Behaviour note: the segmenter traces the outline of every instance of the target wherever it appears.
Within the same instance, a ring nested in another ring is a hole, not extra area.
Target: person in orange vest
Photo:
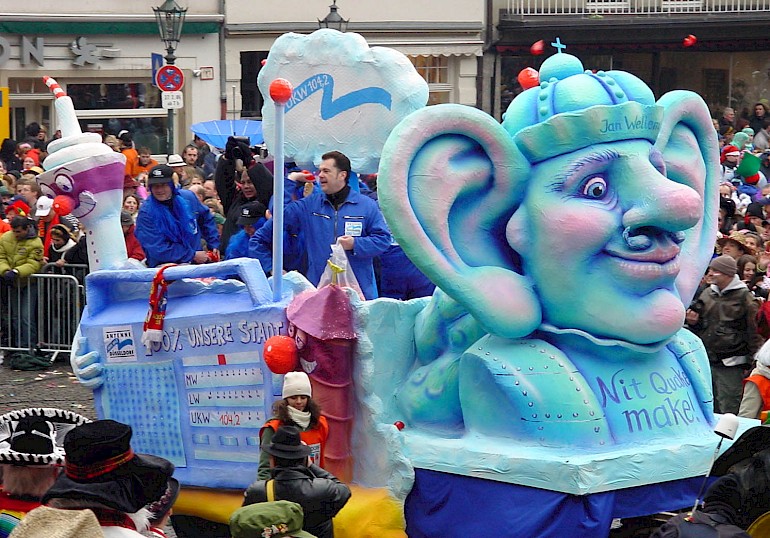
[[[260,460],[258,470],[258,479],[265,480],[270,478],[270,466],[269,455],[264,449],[269,446],[273,436],[280,426],[289,425],[295,426],[301,431],[301,439],[310,449],[310,462],[314,463],[320,467],[324,468],[324,449],[329,433],[327,420],[321,413],[320,407],[312,398],[312,391],[310,381],[306,373],[302,372],[288,372],[284,377],[282,392],[282,399],[275,402],[273,406],[274,417],[265,424],[260,431]]]
[[[743,393],[738,416],[743,417],[756,419],[761,417],[762,412],[770,410],[770,339],[764,343],[755,356],[756,365],[749,376],[744,381]]]

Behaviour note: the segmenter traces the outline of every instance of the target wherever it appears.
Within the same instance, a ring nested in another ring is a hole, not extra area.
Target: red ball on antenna
[[[690,47],[696,44],[697,42],[697,38],[694,34],[690,34],[685,37],[683,41],[683,45],[686,47]]]
[[[290,100],[293,90],[291,83],[287,80],[282,78],[277,78],[270,83],[269,90],[270,96],[273,101],[279,104],[285,104]]]
[[[543,54],[545,48],[545,44],[543,40],[539,40],[531,45],[530,49],[530,53],[535,56]]]
[[[526,90],[535,87],[539,85],[539,72],[533,68],[528,67],[520,71],[518,75],[517,79],[522,88]]]
[[[399,421],[394,422],[394,426],[400,431],[401,431],[405,428],[405,424],[404,422],[399,420]]]
[[[284,335],[277,335],[271,337],[265,341],[263,349],[263,358],[270,371],[277,374],[285,374],[295,369],[298,364],[298,356],[296,344],[292,338]]]

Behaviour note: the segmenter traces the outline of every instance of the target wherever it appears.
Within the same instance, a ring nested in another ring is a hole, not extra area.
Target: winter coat
[[[275,499],[296,502],[302,506],[304,514],[303,530],[319,538],[334,538],[332,519],[344,506],[351,496],[350,489],[331,474],[316,465],[312,464],[310,466],[280,467],[272,469]],[[245,493],[244,506],[267,501],[266,481],[260,480],[249,486]]]
[[[327,420],[325,416],[321,415],[318,419],[317,423],[304,429],[293,421],[288,423],[297,427],[300,431],[300,437],[303,443],[311,448],[311,461],[321,467],[325,467],[325,448],[329,433],[329,428]],[[275,433],[280,427],[286,424],[279,419],[273,418],[267,422],[260,430],[259,434],[261,447],[265,447],[269,446]],[[258,472],[258,479],[266,479],[270,477],[270,467],[269,456],[265,450],[261,448]]]
[[[386,251],[391,242],[391,234],[375,201],[351,189],[346,200],[336,210],[321,191],[286,206],[284,215],[285,235],[296,236],[302,232],[308,259],[308,268],[306,276],[311,283],[317,286],[331,256],[331,246],[342,235],[355,236],[354,249],[346,252],[350,266],[366,299],[378,298],[372,259]],[[250,257],[258,258],[267,272],[272,266],[272,255],[271,251],[273,227],[272,218],[251,237],[249,245]]]
[[[84,265],[88,266],[89,264],[86,240],[86,235],[81,235],[79,239],[72,248],[66,251],[62,256],[67,264],[80,265]]]
[[[132,224],[128,228],[124,235],[128,258],[132,258],[137,260],[142,261],[146,258],[146,256],[139,241],[135,235],[135,231],[136,225]]]
[[[0,236],[0,276],[11,270],[16,270],[19,274],[19,279],[22,280],[37,272],[41,269],[43,261],[43,246],[40,238],[36,236],[34,228],[31,228],[31,236],[18,242],[12,232],[8,232]]]
[[[154,211],[170,211],[169,207],[147,201],[140,207],[137,219],[135,234],[145,252],[148,267],[155,267],[164,263],[191,263],[196,252],[202,250],[201,239],[205,239],[208,249],[219,249],[219,234],[213,217],[208,207],[204,206],[193,192],[183,189],[176,189],[174,196],[180,196],[186,201],[190,211],[190,222],[184,223],[193,232],[189,240],[179,237],[168,237],[159,231],[155,221]]]
[[[226,252],[230,237],[236,234],[239,229],[237,222],[242,206],[247,202],[258,201],[267,207],[273,191],[273,176],[262,163],[257,163],[249,170],[248,174],[256,190],[255,196],[247,199],[236,185],[235,179],[237,174],[233,162],[224,158],[219,158],[215,175],[215,184],[223,209],[226,219],[222,229],[221,239],[222,251]]]
[[[712,363],[718,363],[725,359],[736,356],[753,356],[763,342],[757,331],[756,315],[758,310],[758,305],[753,296],[744,283],[736,277],[721,292],[716,285],[711,285],[700,294],[697,309],[699,316],[698,323],[690,328],[701,338]]]

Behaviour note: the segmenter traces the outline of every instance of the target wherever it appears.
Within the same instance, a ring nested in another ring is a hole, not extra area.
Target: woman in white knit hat
[[[320,407],[312,398],[312,391],[310,381],[306,373],[302,372],[290,372],[285,374],[282,392],[282,399],[275,402],[273,406],[273,418],[264,424],[260,432],[260,445],[261,449],[258,473],[258,479],[263,480],[270,478],[270,469],[269,456],[262,448],[269,445],[274,434],[280,426],[289,425],[295,426],[300,430],[302,441],[311,448],[311,452],[309,458],[312,463],[324,468],[324,449],[328,435],[328,426],[326,418],[322,415]]]

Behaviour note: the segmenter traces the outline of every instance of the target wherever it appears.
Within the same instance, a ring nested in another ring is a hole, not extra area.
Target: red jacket
[[[311,448],[310,462],[324,468],[324,450],[329,431],[327,420],[325,416],[319,416],[317,426],[311,429],[300,432],[300,437],[303,442]],[[271,419],[261,428],[259,436],[261,441],[263,431],[268,427],[275,431],[284,424],[278,419]]]
[[[146,257],[141,245],[134,233],[135,226],[133,223],[124,234],[127,252],[128,257],[143,261]]]

